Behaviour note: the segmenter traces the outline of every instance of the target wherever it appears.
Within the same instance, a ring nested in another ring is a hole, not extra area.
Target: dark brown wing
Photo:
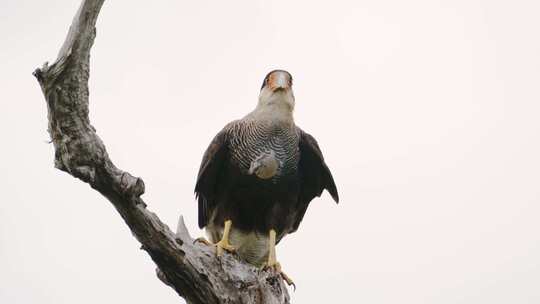
[[[202,161],[199,171],[195,188],[195,193],[198,200],[198,224],[200,228],[207,226],[208,218],[216,205],[216,186],[219,182],[220,173],[228,154],[228,144],[227,127],[226,127],[216,135],[205,152]]]
[[[325,189],[329,192],[336,203],[339,203],[339,195],[331,173],[328,167],[324,161],[324,158],[316,140],[310,134],[298,129],[301,135],[299,144],[300,152],[299,170],[300,186],[300,191],[298,200],[298,206],[295,223],[293,227],[293,232],[297,230],[299,225],[303,218],[311,200],[316,197],[320,197],[322,193]]]

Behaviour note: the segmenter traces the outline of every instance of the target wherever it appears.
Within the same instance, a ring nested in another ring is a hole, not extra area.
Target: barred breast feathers
[[[277,170],[274,174],[281,175],[296,169],[299,155],[298,147],[299,135],[296,130],[293,117],[294,101],[294,96],[284,91],[267,96],[261,94],[257,107],[250,113],[241,119],[230,123],[228,127],[230,151],[231,160],[238,164],[243,172],[249,175],[250,167],[253,171],[254,160],[258,159],[266,158],[270,154],[277,160],[278,166]],[[262,174],[263,177],[270,178],[266,174]]]

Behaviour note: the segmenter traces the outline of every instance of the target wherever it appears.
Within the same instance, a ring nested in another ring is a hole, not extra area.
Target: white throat
[[[250,116],[254,116],[258,119],[266,119],[274,121],[282,121],[293,122],[293,114],[295,102],[292,91],[283,91],[273,92],[263,89],[259,97],[259,101],[254,111],[250,113]]]

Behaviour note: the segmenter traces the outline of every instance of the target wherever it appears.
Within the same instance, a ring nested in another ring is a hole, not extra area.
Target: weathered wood
[[[290,303],[287,289],[278,274],[267,271],[262,271],[227,254],[221,257],[216,257],[214,248],[198,243],[194,244],[181,217],[176,234],[172,232],[155,214],[149,211],[140,196],[144,193],[145,187],[142,180],[116,167],[109,158],[104,144],[89,121],[89,92],[88,87],[90,51],[96,35],[95,23],[104,0],[83,0],[81,5],[73,21],[66,39],[55,62],[50,66],[46,63],[34,73],[40,84],[48,106],[49,131],[55,150],[55,167],[87,183],[107,198],[117,210],[136,238],[158,267],[157,273],[159,278],[190,303]]]

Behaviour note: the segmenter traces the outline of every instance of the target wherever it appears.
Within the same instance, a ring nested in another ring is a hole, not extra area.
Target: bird
[[[255,109],[242,118],[228,123],[213,139],[204,153],[196,181],[195,193],[198,204],[198,226],[204,228],[209,241],[203,238],[197,240],[217,247],[217,257],[231,251],[247,262],[264,269],[269,268],[278,272],[289,285],[295,284],[283,271],[276,257],[276,245],[287,235],[297,231],[310,202],[327,190],[335,202],[339,203],[339,196],[332,174],[314,137],[296,126],[293,116],[295,105],[295,97],[292,88],[293,80],[291,74],[284,70],[273,70],[266,75],[263,81]]]

